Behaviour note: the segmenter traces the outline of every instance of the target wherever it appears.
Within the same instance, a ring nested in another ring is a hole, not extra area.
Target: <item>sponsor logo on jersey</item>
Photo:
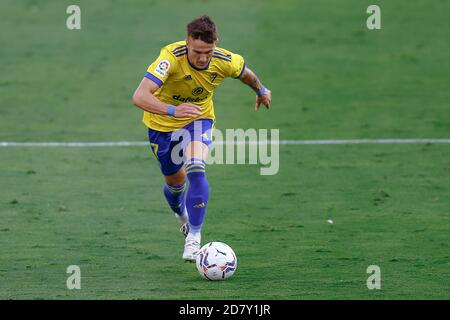
[[[180,95],[174,95],[171,97],[175,100],[183,102],[200,102],[205,100],[209,97],[208,96],[200,97],[183,97]]]
[[[155,74],[156,73],[162,77],[163,77],[166,75],[170,68],[170,64],[168,60],[163,60],[156,66],[155,70]]]
[[[192,90],[192,94],[195,96],[197,96],[203,93],[204,89],[202,87],[198,87]]]

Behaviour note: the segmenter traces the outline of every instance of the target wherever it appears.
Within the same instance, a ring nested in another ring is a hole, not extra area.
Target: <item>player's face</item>
[[[208,64],[213,54],[216,45],[215,42],[210,44],[203,41],[199,39],[193,39],[192,37],[188,37],[187,41],[188,55],[189,62],[199,69],[205,68]]]

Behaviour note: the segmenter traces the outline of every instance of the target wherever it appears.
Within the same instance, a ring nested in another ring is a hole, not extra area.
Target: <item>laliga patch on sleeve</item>
[[[162,77],[165,77],[170,68],[170,64],[168,60],[163,60],[156,66],[155,71],[155,73]]]

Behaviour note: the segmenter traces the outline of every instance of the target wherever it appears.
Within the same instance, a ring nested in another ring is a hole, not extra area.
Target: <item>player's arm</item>
[[[192,104],[186,103],[181,104],[176,107],[168,104],[161,101],[153,95],[160,87],[153,81],[149,79],[144,77],[135,92],[132,99],[133,103],[138,107],[148,112],[157,114],[170,115],[177,117],[187,117],[194,118],[201,114],[201,107]]]
[[[271,99],[271,91],[263,86],[261,82],[253,71],[247,67],[246,67],[239,79],[244,83],[251,87],[255,92],[257,94],[255,106],[255,110],[258,110],[261,103],[264,104],[267,109],[270,107]]]

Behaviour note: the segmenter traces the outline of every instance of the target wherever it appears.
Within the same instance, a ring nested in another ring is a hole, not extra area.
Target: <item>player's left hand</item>
[[[268,109],[270,108],[271,98],[271,92],[267,87],[263,95],[260,97],[257,96],[256,98],[255,111],[258,111],[261,103]]]

